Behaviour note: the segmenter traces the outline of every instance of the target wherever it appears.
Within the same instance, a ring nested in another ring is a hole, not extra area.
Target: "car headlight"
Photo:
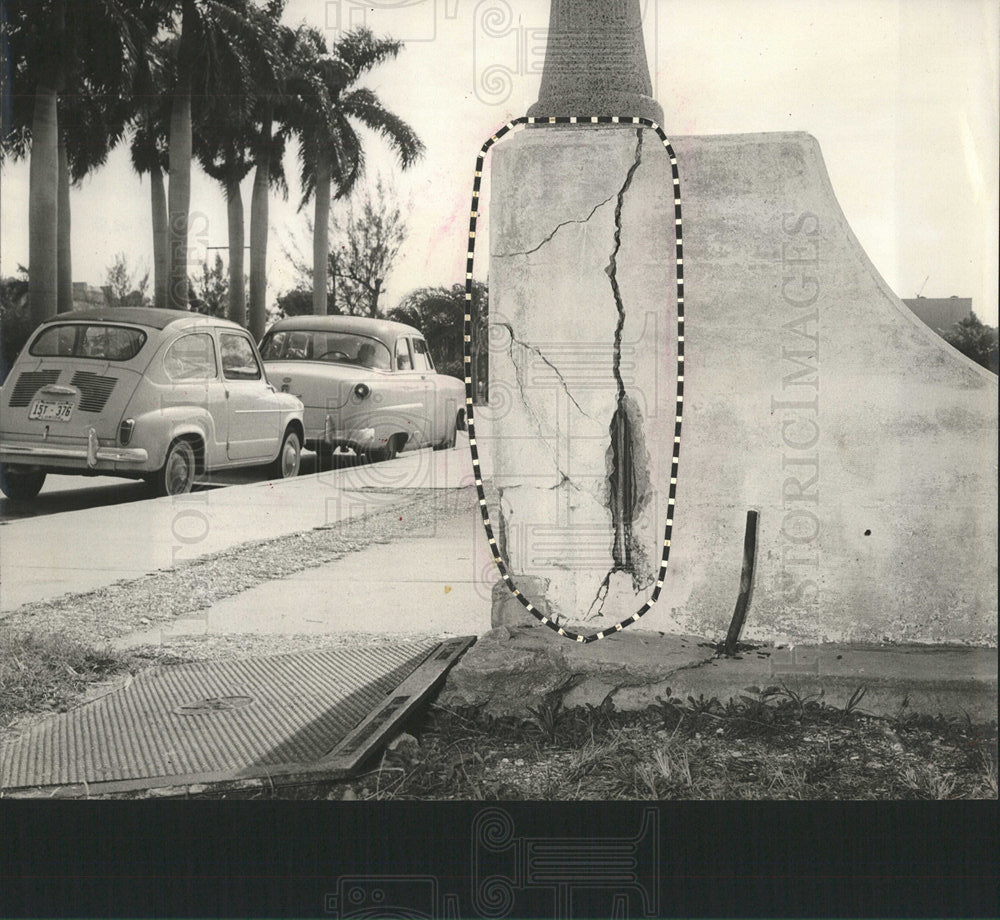
[[[371,388],[366,384],[362,382],[357,384],[354,388],[354,393],[359,399],[363,399],[369,396],[371,392]]]

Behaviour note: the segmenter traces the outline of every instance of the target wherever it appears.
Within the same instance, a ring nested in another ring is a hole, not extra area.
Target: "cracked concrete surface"
[[[681,630],[717,638],[726,631],[738,587],[744,526],[748,508],[760,510],[757,573],[744,637],[777,641],[895,641],[996,643],[997,378],[960,357],[915,318],[885,285],[853,234],[836,200],[818,143],[806,134],[785,133],[671,139],[680,171],[686,270],[684,431],[670,559],[657,605],[642,619],[642,628]],[[569,617],[585,613],[612,562],[609,529],[599,547],[593,534],[611,521],[593,486],[607,479],[608,422],[618,403],[609,354],[618,316],[604,271],[614,228],[612,208],[605,205],[585,224],[564,225],[543,248],[544,257],[500,259],[491,267],[491,312],[503,314],[524,341],[540,342],[579,402],[601,425],[583,419],[552,381],[530,394],[553,431],[561,469],[595,498],[563,486],[547,445],[539,445],[526,410],[518,405],[497,422],[483,449],[506,486],[524,485],[506,494],[517,507],[520,537],[510,568],[550,580],[545,596]],[[623,203],[616,278],[626,310],[620,370],[627,391],[640,405],[654,491],[643,517],[642,542],[656,561],[662,551],[675,421],[674,211],[668,158],[648,147]],[[523,132],[495,149],[493,167],[490,238],[495,252],[529,249],[565,218],[579,218],[619,188],[635,156],[635,128]],[[514,371],[504,353],[491,369],[514,390]],[[813,371],[802,375],[803,337],[809,342]],[[541,553],[531,541],[539,531],[557,549]],[[571,575],[547,563],[551,560],[581,567]]]
[[[496,150],[491,203],[491,299],[491,379],[505,390],[502,408],[491,421],[490,449],[496,483],[506,491],[492,512],[505,529],[504,554],[514,578],[530,576],[545,589],[544,599],[523,591],[534,602],[544,601],[556,622],[598,628],[629,616],[641,605],[655,576],[650,567],[662,530],[656,498],[658,463],[657,377],[661,356],[669,353],[666,291],[670,273],[658,257],[650,267],[645,250],[651,232],[647,205],[652,204],[656,222],[665,211],[667,160],[643,155],[644,130],[631,127],[561,135],[554,150],[530,137],[525,152],[517,151],[522,135]],[[556,175],[571,175],[572,182],[556,182]],[[477,411],[477,421],[489,412]]]
[[[534,353],[550,368],[554,371],[564,392],[576,409],[584,416],[592,418],[583,408],[574,396],[566,382],[565,378],[559,369],[543,352],[539,346],[522,340],[517,337],[511,324],[505,321],[497,321],[491,325],[505,329],[509,335],[511,340],[508,350],[508,354],[518,373],[518,380],[523,400],[527,403],[527,399],[524,389],[522,376],[524,369],[513,355],[513,347],[516,345]]]
[[[545,699],[559,698],[565,706],[599,705],[609,699],[620,709],[638,708],[654,701],[656,693],[665,694],[677,672],[699,667],[710,661],[716,652],[698,637],[681,635],[667,636],[657,632],[633,629],[587,646],[555,639],[543,626],[503,626],[481,637],[449,674],[439,702],[445,705],[484,705],[493,714],[522,714]]]
[[[614,199],[616,195],[610,195],[592,208],[585,218],[573,218],[562,221],[546,236],[537,244],[529,249],[516,251],[490,254],[492,259],[505,258],[520,256],[527,256],[537,252],[548,243],[552,241],[558,231],[564,227],[574,224],[581,224],[588,223],[598,210]]]
[[[641,128],[636,130],[636,144],[634,158],[617,193],[614,221],[613,247],[605,271],[609,279],[618,316],[614,337],[612,368],[616,386],[616,405],[609,427],[610,444],[606,453],[607,465],[607,505],[612,519],[612,567],[605,576],[588,610],[588,619],[602,613],[611,589],[611,580],[618,573],[627,573],[631,578],[635,595],[640,591],[644,580],[636,568],[634,555],[643,556],[641,544],[636,546],[632,531],[633,520],[649,500],[648,456],[642,445],[641,416],[634,399],[630,399],[621,372],[622,337],[627,315],[617,276],[617,261],[622,243],[622,215],[626,194],[642,161],[643,132]]]

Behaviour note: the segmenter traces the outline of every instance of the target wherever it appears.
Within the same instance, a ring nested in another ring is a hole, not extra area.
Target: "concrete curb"
[[[803,697],[817,697],[830,706],[844,707],[860,687],[866,691],[857,708],[868,714],[893,717],[908,713],[968,717],[979,723],[996,720],[998,694],[997,649],[961,646],[828,644],[786,648],[745,646],[736,658],[717,657],[713,645],[697,638],[632,629],[598,643],[583,645],[561,640],[543,627],[500,627],[483,636],[450,673],[438,702],[448,705],[483,705],[492,713],[521,713],[547,699],[558,698],[566,705],[599,705],[607,699],[623,710],[637,710],[656,703],[658,697],[716,697],[723,702],[747,692],[747,688],[783,687]]]

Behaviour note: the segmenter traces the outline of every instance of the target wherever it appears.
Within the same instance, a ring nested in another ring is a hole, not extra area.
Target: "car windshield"
[[[64,357],[85,358],[115,361],[126,361],[136,356],[146,342],[146,333],[139,329],[103,323],[52,324],[35,339],[30,349],[31,355],[43,357]]]
[[[368,336],[351,333],[320,330],[281,330],[267,334],[261,346],[261,354],[265,361],[286,360],[297,360],[320,361],[389,370],[391,366],[390,352],[382,342]]]

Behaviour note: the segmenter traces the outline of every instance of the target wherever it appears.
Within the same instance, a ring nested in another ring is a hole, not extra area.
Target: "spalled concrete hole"
[[[606,452],[607,476],[603,500],[610,513],[612,528],[612,567],[602,581],[589,612],[600,614],[614,575],[624,573],[631,580],[633,592],[638,592],[652,581],[647,549],[633,527],[651,500],[650,458],[645,442],[641,412],[635,398],[621,394],[609,427],[610,444]]]

